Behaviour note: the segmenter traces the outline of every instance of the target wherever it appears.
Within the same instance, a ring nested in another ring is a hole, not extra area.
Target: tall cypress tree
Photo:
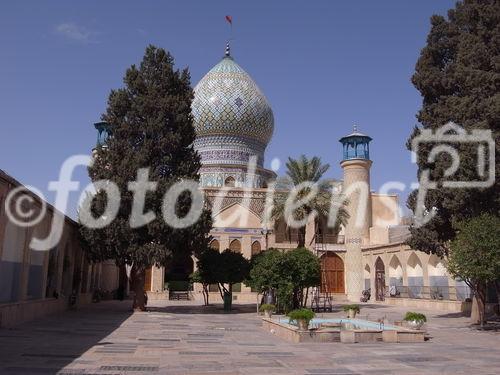
[[[112,127],[112,135],[103,147],[98,147],[95,152],[93,165],[88,168],[91,181],[110,180],[118,186],[122,198],[117,217],[108,225],[99,229],[92,229],[82,226],[81,231],[91,258],[97,261],[112,259],[120,266],[132,265],[132,279],[136,298],[134,308],[144,309],[144,271],[153,265],[164,266],[175,252],[196,253],[208,247],[208,233],[211,227],[210,211],[204,209],[200,218],[194,225],[180,229],[173,228],[163,220],[162,207],[164,195],[178,181],[199,179],[200,158],[192,146],[195,136],[191,107],[193,96],[188,69],[174,70],[174,58],[165,50],[149,45],[139,67],[133,65],[126,71],[123,88],[111,91],[106,112],[101,118]],[[130,225],[133,197],[133,192],[128,189],[129,182],[137,180],[137,171],[142,168],[149,169],[149,180],[157,183],[156,190],[147,192],[144,212],[153,212],[157,218],[145,225],[134,227]],[[191,207],[192,199],[190,193],[184,191],[176,202],[175,211],[180,218],[186,215]],[[106,193],[99,191],[92,200],[91,210],[95,218],[105,212],[107,201]]]
[[[469,132],[474,129],[490,129],[496,144],[496,155],[500,154],[500,3],[496,0],[466,0],[457,3],[455,9],[448,10],[448,18],[436,15],[431,17],[431,29],[427,39],[427,45],[422,49],[412,81],[423,97],[423,105],[417,116],[424,129],[435,130],[451,120]],[[474,217],[486,212],[499,216],[500,210],[500,186],[498,177],[500,173],[500,163],[496,163],[496,180],[493,186],[486,188],[451,189],[442,187],[441,183],[450,177],[444,177],[444,170],[450,166],[450,157],[439,157],[435,163],[427,163],[427,153],[432,147],[428,146],[418,156],[418,175],[425,169],[430,169],[432,179],[438,182],[438,189],[429,191],[426,196],[425,204],[426,210],[435,209],[436,215],[429,223],[421,227],[411,227],[411,238],[408,243],[416,249],[441,255],[447,255],[449,241],[454,240],[456,233],[456,223]],[[453,179],[465,181],[482,179],[476,173],[477,145],[458,146],[461,164]],[[416,191],[409,196],[408,207],[415,211]],[[408,143],[409,149],[413,138],[421,131],[416,127]]]

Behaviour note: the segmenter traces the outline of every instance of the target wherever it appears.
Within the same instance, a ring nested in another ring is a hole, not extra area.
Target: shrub
[[[262,312],[268,311],[273,312],[274,312],[276,308],[275,305],[271,304],[263,304],[259,307],[259,311]]]
[[[420,313],[412,312],[407,312],[404,318],[404,321],[413,321],[426,322],[427,320],[425,315]]]
[[[344,305],[343,307],[343,311],[348,312],[350,310],[352,310],[358,313],[360,312],[360,308],[359,305],[355,304],[351,304],[347,305]]]
[[[299,320],[304,320],[308,323],[315,317],[315,313],[311,310],[306,308],[301,308],[303,309],[297,309],[292,311],[287,314],[290,320],[290,322],[295,322]]]

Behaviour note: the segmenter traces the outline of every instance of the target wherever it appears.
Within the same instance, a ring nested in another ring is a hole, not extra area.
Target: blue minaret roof
[[[352,133],[348,135],[343,137],[339,140],[343,146],[343,160],[356,159],[370,159],[369,154],[369,144],[372,138],[358,131],[357,126],[355,125]]]
[[[97,142],[97,146],[104,146],[107,140],[112,134],[112,128],[110,124],[106,122],[103,121],[99,122],[93,123],[98,132]]]

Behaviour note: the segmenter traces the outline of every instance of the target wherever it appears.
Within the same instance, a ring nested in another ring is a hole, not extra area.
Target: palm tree
[[[338,233],[341,225],[346,225],[349,215],[345,207],[349,203],[340,194],[333,192],[333,187],[331,181],[321,180],[322,177],[329,168],[329,164],[321,164],[321,160],[318,156],[309,159],[303,154],[298,160],[290,158],[286,164],[287,170],[285,178],[280,180],[277,184],[278,188],[274,198],[273,207],[271,216],[275,221],[284,219],[288,227],[294,221],[303,221],[298,227],[298,247],[305,247],[306,229],[307,218],[316,210],[318,217],[328,217],[332,206],[337,209],[336,221],[334,225],[335,232]],[[298,207],[287,208],[287,200],[293,190],[296,194],[295,203],[303,199],[309,195],[313,197]],[[313,196],[313,190],[317,191]]]

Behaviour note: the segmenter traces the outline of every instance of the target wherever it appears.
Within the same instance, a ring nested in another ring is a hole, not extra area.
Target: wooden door
[[[345,293],[344,268],[344,263],[341,258],[337,255],[333,253],[327,253],[321,257],[321,292],[326,293]]]

